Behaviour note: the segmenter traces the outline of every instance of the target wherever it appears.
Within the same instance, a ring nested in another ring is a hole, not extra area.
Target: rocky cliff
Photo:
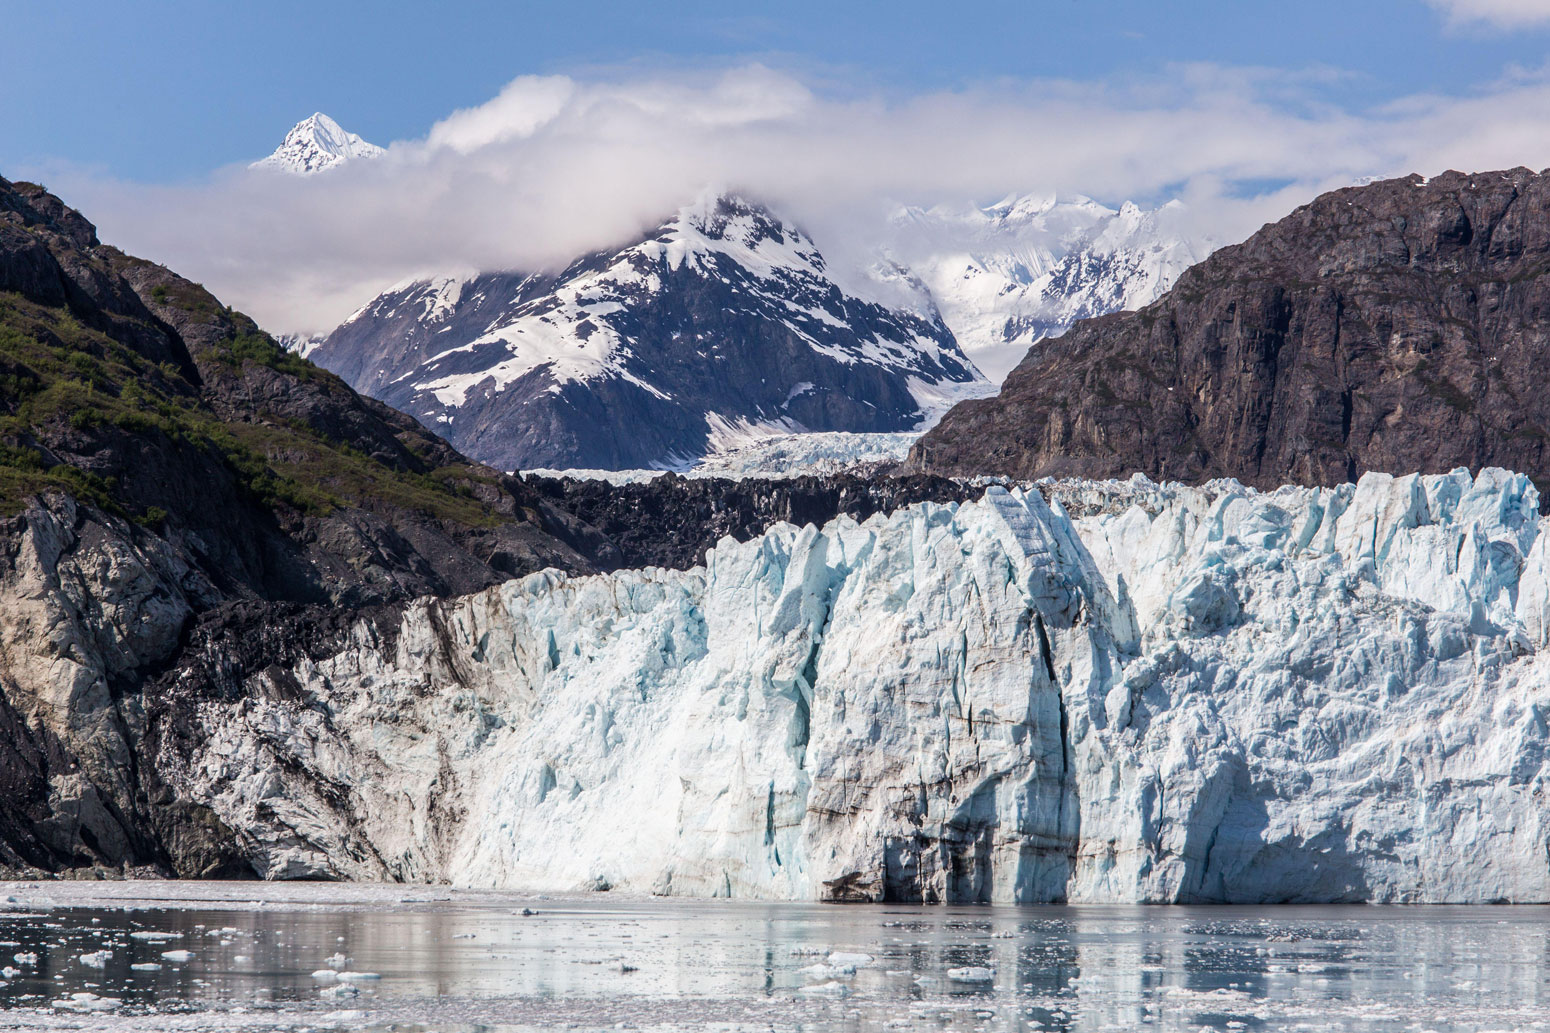
[[[1542,378],[1550,340],[1550,176],[1517,169],[1472,175],[1451,172],[1428,181],[1416,176],[1334,191],[1188,270],[1162,299],[1141,309],[1086,321],[1062,337],[1033,347],[995,398],[960,403],[911,452],[915,466],[941,473],[1113,477],[1135,473],[1192,481],[1227,475],[1264,488],[1284,483],[1335,485],[1369,470],[1441,472],[1456,466],[1506,465],[1550,484],[1550,394],[1532,387]]]

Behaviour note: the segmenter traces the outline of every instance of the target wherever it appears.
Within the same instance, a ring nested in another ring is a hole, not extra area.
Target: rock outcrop
[[[1060,482],[1043,494],[992,488],[982,502],[919,506],[859,523],[846,518],[717,547],[704,568],[577,577],[546,571],[462,599],[417,602],[396,622],[358,621],[331,657],[278,664],[247,679],[240,705],[212,698],[186,711],[194,749],[155,759],[165,780],[233,831],[245,859],[266,876],[408,879],[557,890],[600,889],[797,899],[971,901],[1550,901],[1545,713],[1550,704],[1550,546],[1528,478],[1495,470],[1428,477],[1369,474],[1354,486],[1258,493],[1229,481],[1191,488],[1145,482]]]
[[[1061,338],[1034,346],[995,398],[959,403],[911,452],[915,467],[949,475],[1125,477],[1133,472],[1193,482],[1226,475],[1266,489],[1284,483],[1335,485],[1370,470],[1406,473],[1502,465],[1550,483],[1550,392],[1537,390],[1550,349],[1550,175],[1516,169],[1471,175],[1451,172],[1428,181],[1416,176],[1331,192],[1192,268],[1159,301],[1138,310],[1085,321]]]

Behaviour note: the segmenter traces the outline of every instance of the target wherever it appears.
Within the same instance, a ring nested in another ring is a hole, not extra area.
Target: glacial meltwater
[[[431,887],[243,883],[69,882],[0,885],[0,1029],[525,1031],[542,1029],[741,1030],[1550,1030],[1550,907],[1465,907],[984,907],[858,906],[623,898],[609,894],[564,899]]]

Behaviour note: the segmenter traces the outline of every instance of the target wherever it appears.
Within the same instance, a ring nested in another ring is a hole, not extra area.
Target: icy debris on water
[[[51,1002],[51,1007],[58,1010],[81,1012],[102,1012],[115,1010],[123,1004],[120,998],[104,997],[88,992],[78,992]]]

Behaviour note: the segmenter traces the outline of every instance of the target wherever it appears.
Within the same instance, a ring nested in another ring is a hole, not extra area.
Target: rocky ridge
[[[960,403],[911,450],[914,467],[949,475],[1115,477],[1133,473],[1194,482],[1227,475],[1266,489],[1284,483],[1335,485],[1370,470],[1402,473],[1497,465],[1524,471],[1544,485],[1550,477],[1550,393],[1538,391],[1550,330],[1550,176],[1519,168],[1502,172],[1411,177],[1333,191],[1188,270],[1163,298],[1139,310],[1089,320],[1030,351],[994,398]]]

